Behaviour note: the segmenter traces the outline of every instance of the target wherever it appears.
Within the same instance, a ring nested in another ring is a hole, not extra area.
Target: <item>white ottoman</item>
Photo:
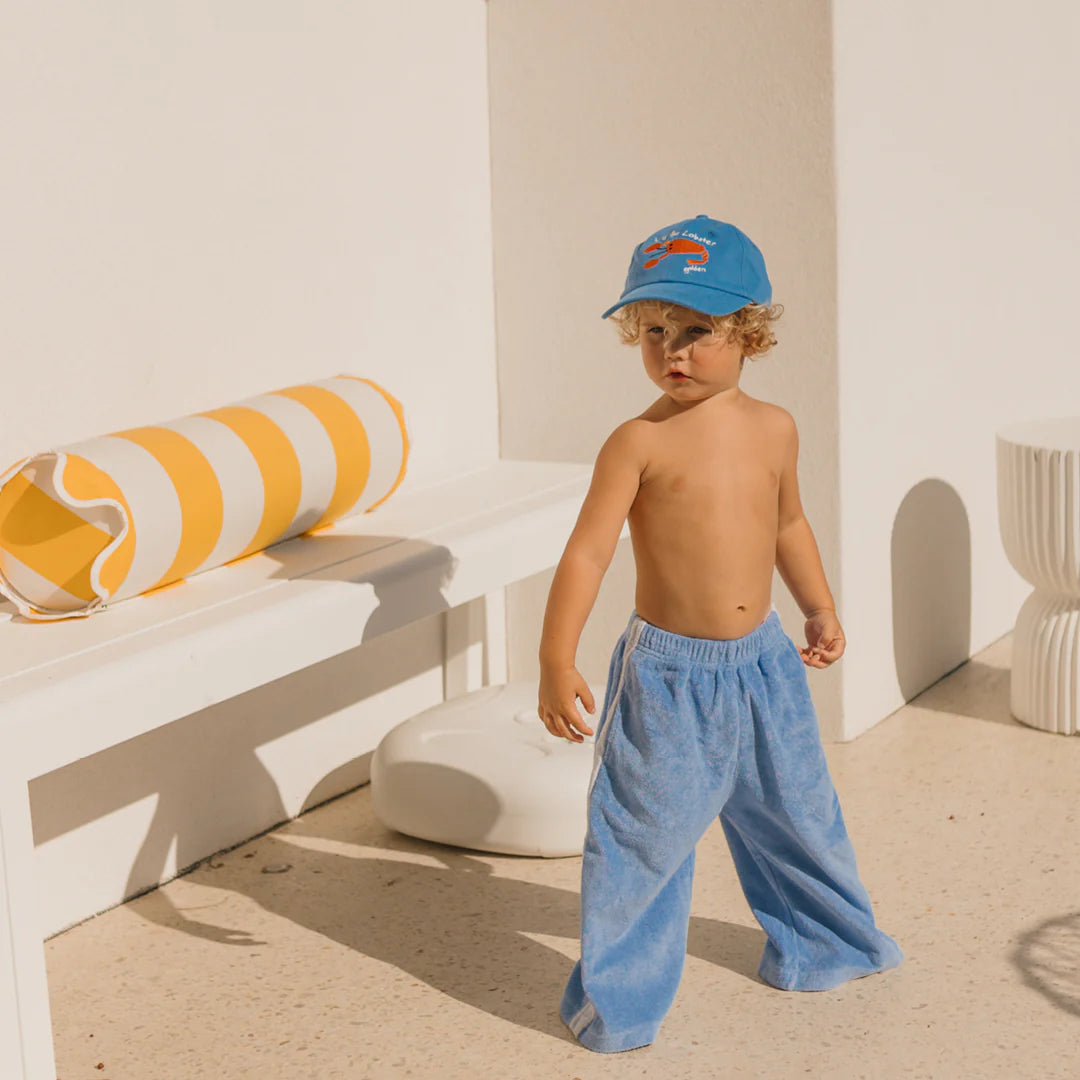
[[[500,853],[550,857],[581,855],[586,831],[587,791],[593,765],[594,737],[586,736],[581,744],[550,735],[537,714],[538,682],[532,679],[485,687],[425,710],[388,731],[377,745],[371,764],[372,810],[381,823],[405,834],[442,843]],[[603,700],[593,692],[598,711],[590,715],[578,701],[578,712],[594,732]]]

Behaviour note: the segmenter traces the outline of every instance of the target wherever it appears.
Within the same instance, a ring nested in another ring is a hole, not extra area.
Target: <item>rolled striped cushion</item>
[[[396,489],[405,475],[409,441],[401,403],[371,380],[343,375],[251,397],[224,407],[174,420],[97,437],[23,459],[0,477],[0,589],[27,618],[42,620],[89,615],[107,602],[121,600],[219,566],[344,517],[373,509]]]

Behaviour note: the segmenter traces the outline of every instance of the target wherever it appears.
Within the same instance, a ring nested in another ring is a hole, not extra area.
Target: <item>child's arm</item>
[[[800,651],[805,661],[819,667],[826,666],[843,654],[845,643],[835,609],[835,602],[828,585],[813,532],[803,512],[797,480],[798,433],[794,419],[783,409],[783,429],[785,441],[784,463],[779,478],[779,502],[776,550],[776,567],[807,620],[807,637],[810,648]]]
[[[570,728],[593,734],[577,713],[575,698],[580,696],[590,713],[596,708],[587,684],[574,665],[580,635],[598,593],[601,581],[612,559],[625,520],[637,494],[645,464],[643,421],[630,420],[615,428],[601,448],[595,462],[591,484],[553,578],[545,613],[539,653],[541,673],[538,713],[551,733],[580,742],[584,740]]]

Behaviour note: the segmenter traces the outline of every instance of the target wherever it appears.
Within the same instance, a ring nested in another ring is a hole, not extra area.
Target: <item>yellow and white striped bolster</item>
[[[252,397],[225,407],[171,421],[97,437],[26,458],[0,476],[0,589],[27,618],[43,620],[90,614],[106,602],[121,600],[174,582],[379,505],[400,485],[405,472],[410,443],[400,402],[372,380],[343,375]]]

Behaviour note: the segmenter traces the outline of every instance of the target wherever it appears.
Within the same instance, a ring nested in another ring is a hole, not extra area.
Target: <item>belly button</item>
[[[738,610],[741,611],[745,611],[746,609],[744,605],[738,605]]]

